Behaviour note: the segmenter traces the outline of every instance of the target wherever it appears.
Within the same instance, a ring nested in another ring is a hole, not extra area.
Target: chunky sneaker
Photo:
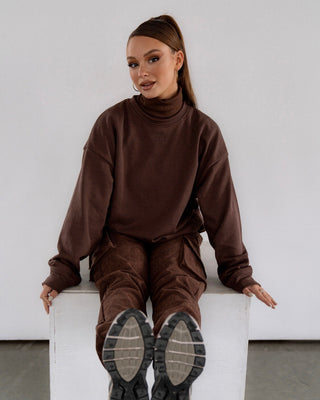
[[[189,400],[191,393],[191,384],[202,373],[205,363],[205,348],[198,324],[193,317],[184,312],[177,312],[170,315],[163,324],[155,342],[153,367],[154,367],[155,382],[152,388],[152,400]]]
[[[111,378],[109,385],[109,400],[149,400],[148,387],[146,380],[146,372],[153,359],[154,341],[153,331],[146,316],[142,311],[135,309],[127,309],[119,314],[112,323],[106,335],[102,353],[103,363]]]

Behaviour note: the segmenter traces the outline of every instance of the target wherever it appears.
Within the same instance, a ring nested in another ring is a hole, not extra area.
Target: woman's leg
[[[205,269],[200,256],[200,245],[203,239],[199,233],[186,235],[155,245],[151,252],[150,259],[150,295],[153,306],[154,334],[157,338],[155,342],[154,365],[155,382],[152,388],[152,399],[168,398],[190,400],[191,387],[195,379],[202,373],[205,363],[205,348],[200,330],[201,316],[198,301],[201,295],[207,286]]]
[[[153,307],[154,335],[156,337],[165,319],[171,314],[180,311],[190,314],[197,322],[201,327],[201,316],[198,301],[205,290],[207,286],[207,278],[204,265],[200,257],[200,245],[203,239],[200,233],[196,232],[178,237],[165,242],[153,244],[150,253],[150,295]]]
[[[138,309],[146,313],[146,302],[149,296],[148,285],[148,255],[145,243],[130,236],[113,232],[108,234],[110,240],[106,242],[105,248],[99,249],[100,257],[94,266],[92,274],[96,285],[99,291],[101,303],[98,321],[96,328],[96,351],[102,363],[102,349],[106,334],[113,320],[120,312],[130,308]]]

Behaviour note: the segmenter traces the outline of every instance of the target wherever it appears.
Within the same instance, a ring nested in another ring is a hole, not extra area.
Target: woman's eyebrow
[[[145,57],[151,53],[157,51],[162,51],[158,49],[153,49],[144,54],[144,58]],[[136,58],[132,56],[128,56],[127,58],[128,60],[130,59],[134,59]]]

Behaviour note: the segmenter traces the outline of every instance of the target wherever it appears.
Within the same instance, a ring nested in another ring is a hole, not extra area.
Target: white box
[[[50,311],[50,388],[51,400],[106,400],[108,396],[109,375],[102,366],[95,351],[95,327],[97,322],[100,303],[98,292],[93,282],[89,281],[88,270],[82,273],[82,281],[80,285],[68,289],[60,293],[54,301]],[[204,240],[201,246],[201,257],[205,265],[208,277],[208,288],[199,301],[202,318],[201,330],[206,346],[206,364],[203,372],[192,385],[192,400],[244,400],[247,362],[250,298],[222,285],[217,276],[216,270],[217,266],[214,255],[214,251],[208,242]],[[151,364],[146,374],[150,392],[153,382],[153,369]],[[152,324],[152,307],[149,299],[147,306],[148,316]]]

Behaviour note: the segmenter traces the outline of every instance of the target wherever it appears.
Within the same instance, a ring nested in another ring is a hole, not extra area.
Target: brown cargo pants
[[[103,345],[106,334],[112,322],[119,312],[129,308],[136,308],[146,313],[146,302],[150,296],[152,307],[155,337],[156,337],[165,319],[172,313],[179,311],[185,311],[195,318],[201,327],[201,316],[198,301],[207,286],[207,277],[204,265],[200,257],[200,245],[203,239],[199,232],[183,235],[163,242],[153,243],[147,242],[122,234],[113,231],[106,234],[96,253],[92,271],[92,277],[99,291],[101,303],[96,331],[96,350],[101,362]]]

